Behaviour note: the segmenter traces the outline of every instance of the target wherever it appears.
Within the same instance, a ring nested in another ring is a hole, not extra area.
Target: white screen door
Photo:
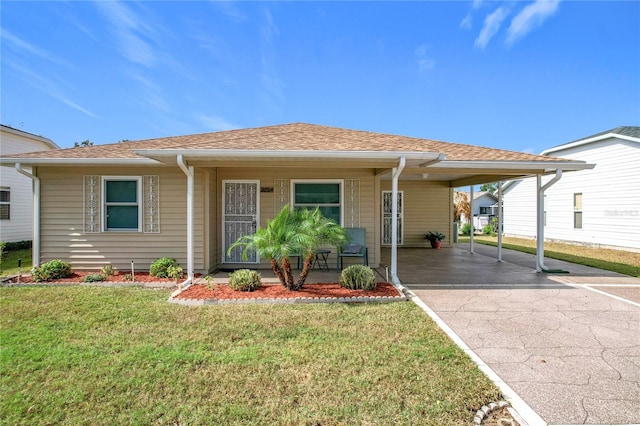
[[[228,248],[239,238],[243,236],[255,233],[259,219],[259,181],[230,181],[224,180],[223,185],[223,220],[222,224],[223,228],[223,263],[258,263],[259,259],[255,251],[251,251],[247,252],[247,258],[245,261],[242,255],[244,248],[239,246],[230,252],[232,253],[227,253]]]
[[[382,243],[384,245],[391,245],[392,241],[392,191],[382,191]],[[398,191],[398,199],[397,214],[398,220],[397,225],[398,229],[397,236],[397,244],[403,244],[403,191]]]

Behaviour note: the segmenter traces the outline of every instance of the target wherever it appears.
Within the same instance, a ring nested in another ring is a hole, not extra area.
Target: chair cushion
[[[361,252],[362,246],[358,244],[349,244],[344,248],[342,252],[346,254],[358,254]]]

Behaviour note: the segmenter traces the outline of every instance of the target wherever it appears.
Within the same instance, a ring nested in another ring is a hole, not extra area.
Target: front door
[[[256,252],[252,250],[248,251],[246,261],[243,256],[244,247],[237,247],[228,254],[228,248],[241,237],[255,233],[259,219],[259,181],[237,181],[223,180],[223,198],[222,202],[223,206],[222,218],[223,234],[223,263],[258,263],[259,260]]]

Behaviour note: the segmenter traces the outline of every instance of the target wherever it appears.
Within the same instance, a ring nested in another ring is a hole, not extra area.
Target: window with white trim
[[[10,220],[10,188],[6,187],[2,187],[0,190],[0,220]]]
[[[103,225],[102,229],[105,231],[124,231],[141,232],[142,214],[141,202],[142,184],[141,177],[121,176],[114,176],[112,177],[103,177],[103,209],[104,213],[103,218]]]
[[[318,207],[323,215],[328,218],[333,220],[340,225],[342,225],[342,212],[343,198],[342,191],[343,185],[342,180],[294,180],[292,183],[292,204],[294,208],[305,208],[314,209]]]
[[[573,211],[574,219],[574,229],[582,229],[582,193],[574,193],[573,197],[574,205],[574,213]]]

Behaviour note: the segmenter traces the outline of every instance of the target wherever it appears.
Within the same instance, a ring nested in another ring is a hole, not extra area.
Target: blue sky
[[[64,148],[87,139],[97,144],[294,122],[305,122],[539,153],[543,149],[622,125],[640,125],[640,1],[482,1],[369,2],[157,2],[67,1],[53,2],[3,1],[0,7],[1,45],[1,123],[50,138]]]

